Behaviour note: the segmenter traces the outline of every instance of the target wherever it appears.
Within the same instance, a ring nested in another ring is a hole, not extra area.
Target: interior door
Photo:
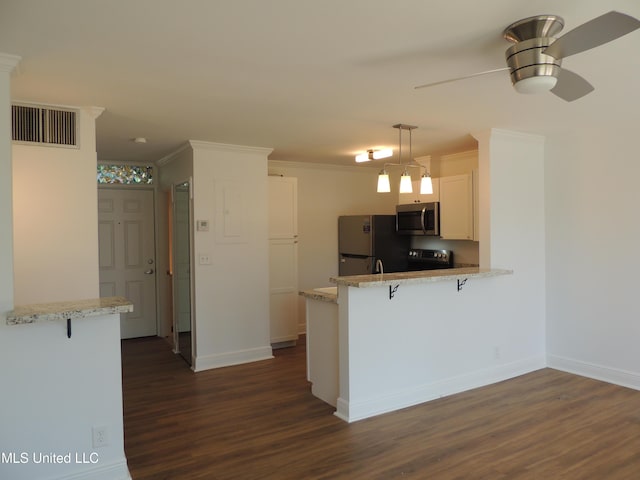
[[[155,276],[156,278],[153,190],[130,188],[98,188],[100,297],[123,296],[134,303],[134,312],[121,314],[121,339],[157,335]]]

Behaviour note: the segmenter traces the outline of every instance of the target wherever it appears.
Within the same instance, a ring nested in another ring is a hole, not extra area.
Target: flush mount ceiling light
[[[409,167],[425,168],[425,173],[421,179],[420,194],[433,193],[431,179],[426,167],[415,161],[412,156],[412,130],[417,128],[416,126],[401,124],[397,124],[392,127],[398,129],[399,133],[398,163],[386,163],[384,169],[379,173],[378,180],[378,184],[377,193],[386,193],[390,192],[390,186],[389,177],[386,166],[397,166],[404,167],[400,180],[400,185],[399,189],[400,193],[413,193],[411,176],[408,170]],[[409,130],[409,160],[404,164],[402,157],[402,130]]]
[[[366,152],[360,154],[355,157],[355,161],[358,163],[367,162],[373,160],[381,159],[390,157],[394,154],[392,149],[380,149],[376,150],[374,149],[370,149]]]

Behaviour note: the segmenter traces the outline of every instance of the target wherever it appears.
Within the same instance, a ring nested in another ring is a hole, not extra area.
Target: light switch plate
[[[197,231],[209,231],[209,221],[207,220],[197,220],[196,223]]]

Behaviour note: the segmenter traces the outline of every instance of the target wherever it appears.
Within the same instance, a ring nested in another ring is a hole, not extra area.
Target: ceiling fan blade
[[[420,89],[434,86],[438,85],[466,79],[493,73],[504,71],[508,71],[510,68],[505,67],[503,68],[495,69],[476,73],[460,77],[445,80],[432,83],[425,84],[414,87],[414,89]]]
[[[552,43],[543,53],[551,56],[557,59],[561,59],[591,49],[609,42],[640,28],[640,21],[634,17],[614,11],[610,11],[583,24],[570,31]]]
[[[594,87],[589,82],[579,75],[567,69],[561,69],[558,78],[557,82],[554,88],[549,91],[568,102],[573,101],[582,97],[594,90]]]

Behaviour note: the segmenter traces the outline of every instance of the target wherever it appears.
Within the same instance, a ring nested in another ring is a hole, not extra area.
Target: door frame
[[[189,235],[188,241],[189,245],[189,287],[191,352],[191,359],[189,363],[193,371],[196,355],[196,332],[194,290],[195,286],[194,277],[195,268],[194,255],[194,227],[193,204],[193,177],[188,177],[187,179],[173,183],[170,191],[171,199],[170,203],[171,207],[170,217],[167,222],[171,233],[171,241],[169,249],[171,280],[171,304],[172,326],[173,352],[180,355],[179,344],[179,335],[176,294],[176,285],[175,256],[174,251],[176,244],[176,232],[173,224],[175,219],[175,186],[183,184],[188,184],[188,199]]]

